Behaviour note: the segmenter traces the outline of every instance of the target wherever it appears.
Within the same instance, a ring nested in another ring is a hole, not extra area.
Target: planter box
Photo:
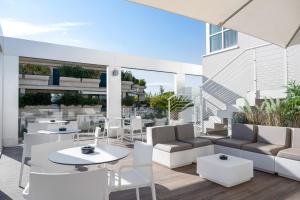
[[[48,86],[49,80],[49,76],[37,75],[28,75],[24,74],[26,75],[19,74],[19,84],[22,85],[31,85],[44,86]]]
[[[60,86],[65,87],[69,87],[86,88],[99,88],[100,79],[83,79],[70,77],[60,77]]]

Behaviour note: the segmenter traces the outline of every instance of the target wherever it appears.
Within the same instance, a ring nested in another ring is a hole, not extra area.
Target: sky
[[[107,51],[124,53],[153,58],[199,64],[205,51],[205,24],[201,22],[156,9],[122,0],[23,0],[0,0],[0,22],[5,36],[76,46]],[[151,84],[172,84],[171,79],[163,74],[156,76],[156,80],[150,80]],[[147,73],[134,70],[134,74],[147,77]]]

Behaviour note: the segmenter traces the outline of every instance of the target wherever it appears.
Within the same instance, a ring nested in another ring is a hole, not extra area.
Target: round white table
[[[68,128],[67,127],[66,131],[59,131],[59,128],[54,128],[56,129],[43,130],[39,130],[38,133],[47,134],[58,134],[59,136],[58,140],[61,141],[61,135],[69,134],[78,133],[81,131],[80,129]],[[78,139],[78,136],[77,137]]]
[[[65,149],[54,152],[49,155],[48,158],[51,161],[58,164],[69,165],[74,165],[76,169],[78,169],[83,166],[90,165],[103,164],[119,160],[128,156],[129,152],[130,151],[125,148],[108,144],[100,144],[96,146],[95,145],[95,149],[94,153],[88,154],[82,154],[81,149],[84,145]],[[94,145],[89,145],[92,146]]]
[[[57,120],[53,121],[49,120],[42,120],[38,122],[40,123],[55,124],[63,124],[68,122],[69,121],[61,120]]]

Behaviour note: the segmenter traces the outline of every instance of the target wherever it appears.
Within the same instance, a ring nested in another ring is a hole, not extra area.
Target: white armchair
[[[28,133],[24,135],[24,144],[23,148],[21,165],[20,169],[19,182],[19,187],[21,187],[23,172],[25,161],[26,157],[28,159],[31,159],[31,147],[34,145],[42,144],[57,141],[58,139],[58,135],[54,134],[50,134],[32,133]]]
[[[136,134],[141,136],[141,140],[143,141],[143,134],[142,130],[143,124],[141,116],[135,116],[137,117],[132,117],[130,120],[130,125],[123,128],[126,130],[129,130],[130,134],[130,138],[132,142],[133,140],[134,133],[135,135],[137,130],[139,132]]]
[[[23,195],[26,200],[80,200],[86,199],[91,200],[108,200],[109,198],[107,176],[107,171],[104,169],[99,169],[85,172],[75,173],[54,174],[44,173],[30,173],[30,184],[27,185],[23,192]]]
[[[139,188],[142,187],[147,187],[147,186],[151,187],[152,195],[152,200],[156,200],[156,196],[155,185],[153,179],[152,158],[153,146],[142,142],[136,141],[134,144],[133,157],[133,161],[132,165],[121,166],[116,174],[113,170],[111,173],[110,183],[112,191],[124,190],[131,189],[136,189],[136,196],[137,200],[139,200]]]

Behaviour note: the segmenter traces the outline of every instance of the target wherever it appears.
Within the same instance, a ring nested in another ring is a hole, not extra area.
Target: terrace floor
[[[300,182],[295,181],[266,173],[255,171],[255,177],[249,182],[230,188],[226,188],[212,182],[202,179],[195,173],[196,169],[196,165],[195,164],[171,170],[159,165],[154,164],[154,173],[156,186],[157,198],[159,200],[170,200],[181,199],[188,200],[205,199],[228,200],[253,199],[257,200],[268,199],[292,199],[296,200],[300,199]],[[0,161],[0,200],[22,200],[22,189],[18,187],[18,180],[22,150],[22,146],[17,146],[15,147],[5,148]],[[128,190],[130,191],[115,192],[110,195],[110,199],[113,200],[117,199],[128,200],[135,199],[135,190]],[[150,188],[142,188],[140,192],[142,200],[151,199],[151,195]],[[116,168],[125,163],[130,163],[132,158],[130,156],[115,165],[109,167]],[[28,179],[29,166],[26,166],[24,172],[23,185],[25,185]],[[131,149],[131,145],[121,144]]]

